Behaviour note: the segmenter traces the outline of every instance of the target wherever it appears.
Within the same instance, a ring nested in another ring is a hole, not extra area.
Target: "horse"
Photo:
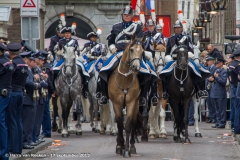
[[[133,35],[131,40],[123,52],[122,58],[112,74],[110,75],[108,83],[108,91],[110,100],[112,101],[117,123],[118,131],[116,151],[116,154],[121,154],[125,157],[130,157],[131,155],[136,153],[134,134],[135,136],[135,127],[137,119],[137,115],[139,110],[139,103],[138,105],[140,90],[140,84],[137,75],[138,71],[141,69],[140,64],[142,57],[144,49],[144,44],[146,37],[138,38],[134,35]],[[126,141],[124,146],[123,127],[122,113],[123,107],[126,107],[126,125],[125,123]],[[129,152],[129,138],[131,132],[131,138],[130,142],[131,146]]]
[[[76,63],[76,57],[75,53],[76,47],[68,47],[64,46],[63,49],[63,53],[64,61],[63,66],[56,80],[55,79],[56,92],[58,96],[58,109],[60,109],[61,107],[62,114],[60,115],[62,119],[63,123],[63,128],[61,133],[63,138],[64,137],[68,137],[69,136],[68,129],[68,123],[69,113],[74,101],[79,102],[81,94],[82,89],[81,86],[81,77],[78,71],[78,69]],[[78,120],[76,126],[75,126],[77,129],[76,133],[77,135],[81,135],[82,133],[81,128],[80,115],[79,113],[80,109],[80,105],[77,105],[77,108],[76,108],[78,116]]]
[[[165,119],[166,115],[165,110],[167,102],[167,100],[162,99],[163,88],[162,87],[162,80],[159,78],[158,77],[157,84],[157,89],[160,96],[160,97],[158,100],[158,105],[156,106],[151,105],[149,112],[149,123],[150,129],[149,134],[149,138],[154,139],[159,137],[166,138],[167,138],[167,133],[165,127]],[[165,54],[165,47],[163,46],[159,47],[161,46],[158,45],[159,50],[155,52],[155,56],[153,57],[151,56],[151,52],[149,56],[147,56],[151,59],[149,61],[153,64],[157,73],[157,75],[159,75],[163,68],[165,64],[164,60]],[[159,116],[160,114],[160,123],[159,125],[158,123]],[[160,124],[160,129],[159,130],[159,126]]]
[[[190,72],[188,68],[188,50],[186,46],[182,45],[180,45],[176,50],[177,55],[176,66],[174,66],[173,72],[171,77],[169,77],[169,85],[168,89],[169,97],[169,102],[171,106],[174,115],[175,127],[176,132],[177,130],[177,135],[175,136],[174,134],[174,141],[177,142],[191,143],[191,142],[188,136],[188,112],[190,104],[190,102],[195,92],[195,89],[194,84],[190,76]],[[183,140],[180,136],[180,134],[185,128],[185,139]]]
[[[110,102],[106,105],[100,105],[99,101],[96,99],[96,95],[97,83],[99,73],[97,71],[95,67],[95,63],[99,61],[97,60],[95,61],[93,65],[93,69],[90,72],[90,77],[91,77],[88,84],[89,91],[89,95],[88,96],[90,104],[90,108],[88,109],[90,113],[90,124],[92,128],[92,132],[93,131],[96,133],[105,134],[106,125],[109,124],[110,124],[110,135],[116,135],[116,129],[114,121],[115,115],[113,112],[113,107],[111,102]],[[99,131],[98,124],[98,109],[100,112],[100,118],[101,120],[100,129]],[[97,58],[101,58],[101,56]]]

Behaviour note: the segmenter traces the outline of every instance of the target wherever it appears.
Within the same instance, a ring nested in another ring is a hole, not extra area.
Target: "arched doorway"
[[[67,17],[65,18],[66,22],[66,27],[70,27],[72,26],[72,22],[76,22],[77,25],[76,30],[76,34],[77,34],[76,36],[83,39],[87,39],[87,35],[88,33],[93,31],[93,30],[90,26],[89,24],[82,20],[78,18],[74,17]],[[56,34],[55,30],[59,23],[59,20],[57,20],[50,25],[45,33],[45,38],[49,38],[55,35]]]

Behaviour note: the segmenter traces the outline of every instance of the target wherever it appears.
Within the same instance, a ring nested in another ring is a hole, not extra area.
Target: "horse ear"
[[[136,34],[134,33],[132,36],[131,41],[133,42],[136,38]]]

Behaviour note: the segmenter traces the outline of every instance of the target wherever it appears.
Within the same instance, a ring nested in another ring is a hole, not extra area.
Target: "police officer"
[[[75,34],[75,31],[70,27],[64,27],[60,32],[64,34],[64,38],[60,39],[59,42],[59,46],[60,50],[57,52],[58,56],[60,56],[64,53],[62,53],[62,49],[64,46],[68,46],[77,47],[77,52],[79,52],[79,48],[78,42],[77,40],[72,38],[71,36]],[[82,82],[83,87],[82,94],[84,98],[87,98],[88,92],[88,83],[89,75],[86,70],[85,66],[83,64],[79,59],[77,62],[77,64],[79,67],[79,72],[81,76]],[[64,62],[64,60],[62,59],[55,64],[53,69],[54,71],[54,80],[55,80],[59,72],[60,68],[59,68]]]
[[[22,114],[23,134],[23,149],[31,149],[35,148],[29,144],[32,142],[32,134],[34,127],[36,111],[36,101],[38,97],[38,93],[37,91],[40,87],[41,89],[41,84],[37,82],[41,79],[40,78],[39,75],[35,74],[35,76],[32,71],[32,70],[36,65],[35,59],[36,58],[32,57],[33,52],[31,51],[27,52],[24,52],[20,54],[28,66],[28,77],[27,77],[25,86],[26,94],[24,97],[23,103]]]
[[[42,66],[42,71],[47,74],[48,74],[48,88],[47,92],[48,92],[47,98],[44,107],[44,113],[42,123],[42,132],[40,137],[39,140],[43,142],[45,140],[42,138],[46,137],[50,138],[51,136],[51,124],[50,107],[50,100],[51,96],[53,93],[53,76],[52,67],[50,63],[48,61],[49,55],[46,51],[42,50],[39,50],[39,51],[44,59],[43,68]]]
[[[125,48],[130,41],[133,34],[136,34],[137,37],[143,37],[143,34],[142,29],[140,25],[132,22],[133,15],[133,9],[129,6],[125,6],[122,13],[122,18],[123,22],[120,22],[113,25],[111,32],[107,37],[109,49],[110,51],[113,55],[109,58],[121,57],[122,53],[118,51],[124,51]],[[108,99],[108,86],[107,84],[108,78],[111,73],[111,71],[105,71],[103,72],[101,68],[99,75],[101,76],[100,81],[102,89],[102,96],[100,99],[100,104],[106,104]],[[108,63],[108,59],[103,65],[103,67],[107,65]],[[125,32],[122,31],[124,30]]]
[[[42,142],[42,139],[40,142],[40,130],[42,122],[44,112],[44,108],[45,104],[47,98],[46,91],[48,88],[48,82],[47,84],[48,79],[48,75],[40,69],[43,67],[44,59],[44,58],[40,52],[36,52],[38,53],[34,53],[33,56],[35,59],[36,65],[33,69],[34,76],[36,73],[40,78],[38,82],[39,84],[40,82],[41,86],[38,90],[39,97],[36,101],[36,108],[37,108],[36,112],[34,128],[32,136],[32,141],[30,144],[30,145],[35,146]]]
[[[88,48],[87,53],[87,55],[89,59],[89,61],[93,60],[97,59],[93,57],[99,57],[101,54],[102,49],[102,45],[99,43],[97,43],[97,39],[99,38],[98,34],[94,32],[90,32],[87,36],[90,40],[90,41],[84,44],[84,48]]]
[[[231,89],[232,94],[236,93],[235,94],[235,100],[234,105],[235,109],[234,120],[234,133],[236,134],[240,134],[240,100],[239,91],[239,87],[240,77],[239,79],[240,73],[240,49],[238,49],[233,52],[233,54],[235,59],[234,60],[229,66],[229,71],[231,86],[234,89]]]
[[[157,26],[156,24],[156,32],[158,33],[162,33],[162,27],[159,23]],[[162,34],[162,38],[165,38],[163,36]]]
[[[59,41],[59,40],[63,38],[63,33],[59,32],[63,29],[63,26],[60,20],[58,27],[57,25],[56,30],[56,35],[52,36],[50,39],[50,44],[48,49],[50,53],[51,55],[52,53],[54,60],[55,58],[56,55],[55,54],[54,48]]]
[[[209,113],[209,121],[208,119],[207,123],[216,123],[216,116],[215,107],[213,103],[213,100],[209,95],[206,100],[207,102]],[[214,78],[214,74],[216,70],[216,68],[214,64],[215,62],[215,58],[211,57],[212,56],[207,56],[206,59],[207,67],[211,74],[211,77]],[[206,89],[208,92],[210,96],[211,89],[213,87],[211,87],[213,82],[209,82],[209,78],[207,79],[206,80]]]
[[[145,50],[151,52],[153,58],[155,55],[154,42],[157,46],[158,45],[163,43],[163,39],[161,38],[161,34],[156,32],[155,28],[155,24],[153,20],[151,19],[150,18],[147,22],[147,26],[148,30],[143,34],[145,35],[147,39],[145,43]],[[156,80],[152,75],[150,83],[151,89],[151,96],[153,97],[149,98],[152,100],[152,103],[154,106],[158,104],[158,99],[159,97],[157,89],[157,84]],[[146,61],[147,65],[149,64],[148,61]],[[153,70],[155,69],[152,66]],[[143,94],[141,97],[144,96]],[[144,86],[147,87],[147,85]],[[151,64],[150,65],[151,67]]]
[[[22,140],[23,136],[22,119],[22,113],[23,97],[26,79],[28,75],[28,67],[27,65],[19,54],[20,54],[21,45],[20,43],[12,42],[7,45],[7,47],[9,51],[10,58],[14,66],[14,72],[12,78],[12,89],[11,100],[8,115],[8,123],[9,143],[9,151],[12,153],[17,154],[21,154],[22,152],[22,148],[23,144]]]
[[[4,54],[4,53],[7,49],[1,42],[0,45],[0,105],[0,118],[1,122],[0,129],[1,132],[0,137],[0,147],[1,145],[0,152],[0,159],[6,160],[9,158],[5,156],[8,152],[8,138],[7,121],[6,116],[8,112],[8,108],[10,103],[11,97],[12,88],[11,85],[12,81],[12,77],[14,70],[13,64],[12,63]]]
[[[223,66],[225,62],[224,58],[220,55],[215,59],[215,62],[216,70],[213,76],[209,78],[209,81],[213,83],[210,94],[210,97],[213,98],[213,103],[215,107],[216,119],[216,124],[213,126],[211,127],[216,128],[225,128],[226,122],[226,115],[227,99],[226,90],[227,74],[226,70],[223,67]]]

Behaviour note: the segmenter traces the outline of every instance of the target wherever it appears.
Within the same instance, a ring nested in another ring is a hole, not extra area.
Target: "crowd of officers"
[[[16,154],[21,154],[23,149],[30,149],[44,141],[44,137],[51,137],[51,119],[49,109],[49,102],[53,89],[52,81],[51,66],[47,61],[48,53],[43,50],[34,51],[26,43],[23,47],[20,43],[14,42],[6,44],[0,43],[0,105],[1,103],[0,112],[0,159],[3,160],[8,159],[7,154],[11,153]]]
[[[205,122],[214,124],[211,128],[225,128],[227,115],[226,113],[227,107],[227,99],[229,94],[231,112],[230,110],[231,129],[237,134],[240,134],[240,105],[239,100],[240,96],[237,94],[238,82],[240,82],[240,49],[235,50],[232,54],[228,54],[227,60],[225,60],[220,52],[210,43],[207,47],[208,52],[203,50],[202,55],[205,61],[204,60],[205,65],[211,73],[210,77],[206,79],[206,83],[205,86],[209,94],[206,100],[208,108],[209,114],[209,119]],[[230,89],[227,88],[228,84],[230,84]]]

